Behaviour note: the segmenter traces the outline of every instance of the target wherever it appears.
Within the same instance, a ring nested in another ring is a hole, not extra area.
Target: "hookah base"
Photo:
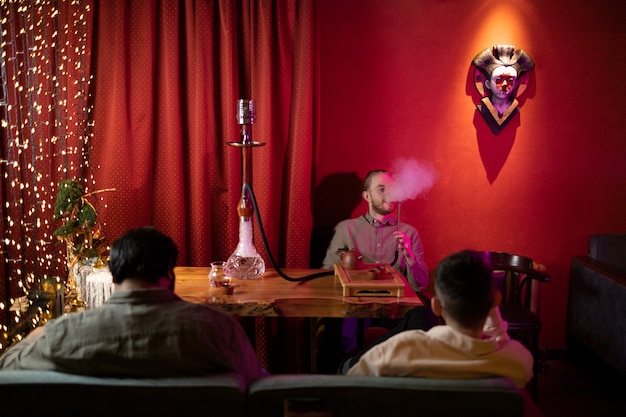
[[[259,278],[265,271],[265,264],[263,260],[260,256],[254,257],[245,257],[237,255],[233,255],[227,262],[225,268],[226,274],[232,278],[245,280],[249,280]]]

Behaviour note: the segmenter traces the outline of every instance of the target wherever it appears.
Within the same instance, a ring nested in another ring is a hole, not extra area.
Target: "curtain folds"
[[[235,120],[237,98],[255,99],[256,119],[252,129],[252,140],[266,144],[252,149],[252,185],[271,252],[279,267],[307,267],[311,226],[311,190],[314,153],[314,107],[315,83],[313,59],[313,1],[176,1],[140,1],[109,0],[95,3],[94,48],[92,70],[94,75],[92,163],[98,188],[116,188],[114,192],[102,196],[101,218],[105,221],[104,230],[110,241],[131,227],[154,225],[174,238],[181,250],[179,264],[197,266],[228,258],[238,243],[238,216],[236,210],[242,187],[242,151],[226,143],[239,140],[239,127]],[[255,245],[268,267],[272,267],[260,236],[260,226],[254,221]]]
[[[87,191],[115,189],[93,195],[103,231],[109,244],[130,228],[153,225],[173,237],[180,249],[179,265],[204,266],[215,260],[226,260],[236,248],[239,238],[237,207],[242,191],[242,150],[227,143],[240,141],[240,127],[235,120],[237,99],[255,99],[256,116],[252,140],[266,144],[252,149],[252,184],[274,266],[260,236],[260,224],[254,221],[254,242],[267,267],[307,267],[312,220],[311,203],[315,139],[316,74],[314,65],[313,0],[76,0],[17,0],[0,3],[2,44],[0,106],[2,149],[0,161],[3,227],[0,242],[0,258],[4,267],[0,279],[0,328],[12,330],[28,327],[30,320],[19,321],[20,307],[15,301],[47,277],[67,281],[66,253],[52,233],[59,225],[52,217],[59,181],[77,178]],[[7,345],[6,335],[0,339],[0,351]]]

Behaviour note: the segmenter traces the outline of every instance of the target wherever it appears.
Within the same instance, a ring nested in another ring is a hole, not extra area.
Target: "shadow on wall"
[[[327,248],[332,238],[335,225],[340,221],[351,217],[353,210],[361,203],[362,179],[354,172],[349,173],[339,173],[330,175],[324,178],[314,191],[313,200],[313,227],[311,236],[309,264],[309,268],[320,268],[326,253]]]
[[[510,153],[515,142],[516,131],[520,124],[520,113],[516,114],[504,131],[498,135],[494,135],[485,123],[479,112],[475,112],[474,123],[476,130],[478,148],[487,178],[490,184],[494,183],[507,160]]]

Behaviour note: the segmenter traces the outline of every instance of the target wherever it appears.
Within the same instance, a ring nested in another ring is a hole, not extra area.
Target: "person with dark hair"
[[[439,263],[436,269],[434,281],[435,296],[430,300],[433,312],[444,320],[445,324],[435,326],[428,330],[407,330],[394,335],[385,341],[375,345],[361,355],[351,367],[343,372],[352,375],[395,376],[441,378],[479,378],[501,376],[509,378],[520,388],[524,388],[533,375],[533,356],[520,342],[510,339],[507,333],[507,323],[500,318],[499,305],[502,296],[494,286],[491,267],[485,262],[478,251],[464,250],[448,256]]]
[[[174,269],[178,255],[178,248],[171,238],[151,226],[130,230],[111,245],[109,265],[115,286],[115,290],[105,304],[91,310],[67,314],[33,330],[28,336],[8,349],[0,359],[0,369],[38,369],[99,376],[152,377],[200,375],[219,373],[237,373],[248,383],[265,375],[247,335],[236,320],[229,315],[211,307],[182,300],[173,292],[175,281]]]

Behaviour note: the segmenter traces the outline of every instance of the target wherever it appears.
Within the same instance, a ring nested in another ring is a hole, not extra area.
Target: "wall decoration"
[[[474,83],[482,98],[477,108],[493,132],[496,136],[519,111],[519,103],[517,99],[526,89],[528,82],[528,73],[535,68],[534,62],[526,52],[520,49],[516,49],[514,45],[498,44],[479,52],[474,58],[472,63],[476,68],[474,76]]]

